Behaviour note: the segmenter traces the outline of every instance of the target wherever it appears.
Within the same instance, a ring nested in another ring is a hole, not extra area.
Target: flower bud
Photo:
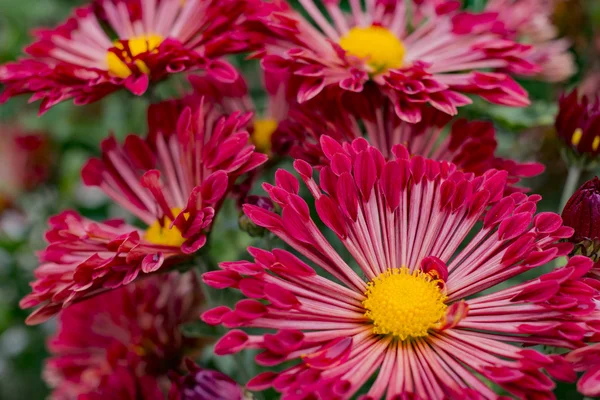
[[[171,378],[173,383],[169,395],[169,400],[249,400],[253,398],[246,393],[244,389],[228,376],[220,372],[213,370],[200,368],[192,361],[187,358],[186,365],[189,373],[184,376],[174,374]]]
[[[600,104],[597,99],[592,102],[587,96],[583,96],[579,99],[577,89],[568,94],[563,95],[559,101],[559,112],[556,118],[555,125],[556,130],[559,137],[567,147],[567,156],[569,162],[583,166],[587,166],[597,158],[600,153]]]
[[[577,245],[576,251],[580,251],[585,255],[596,257],[600,246],[600,179],[596,177],[584,184],[571,196],[562,212],[562,217],[565,225],[572,227],[575,231],[570,240]]]
[[[241,229],[246,232],[253,237],[263,236],[265,232],[265,229],[256,225],[242,212],[240,215],[238,222]],[[273,202],[267,197],[252,195],[246,197],[243,203],[248,204],[254,205],[262,208],[268,211],[275,212],[275,206]]]

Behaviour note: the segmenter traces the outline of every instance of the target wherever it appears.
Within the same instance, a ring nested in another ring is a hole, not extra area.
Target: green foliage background
[[[98,154],[100,141],[111,131],[120,139],[130,132],[145,133],[145,111],[149,101],[120,92],[92,105],[80,108],[64,102],[41,117],[37,118],[37,105],[28,105],[25,97],[15,99],[0,107],[0,123],[18,123],[28,129],[46,131],[52,139],[55,163],[51,180],[31,193],[24,194],[17,203],[25,218],[24,223],[11,230],[0,230],[0,400],[43,399],[48,392],[40,376],[45,352],[45,339],[54,329],[54,321],[35,327],[26,327],[23,322],[28,312],[18,309],[18,302],[28,291],[28,283],[36,266],[35,252],[43,248],[43,233],[48,216],[66,208],[75,208],[87,216],[101,218],[107,215],[116,216],[122,214],[119,209],[105,200],[99,193],[82,188],[79,177],[80,168],[88,157]],[[569,15],[558,16],[575,43],[580,72],[564,85],[524,82],[533,100],[532,106],[525,109],[509,109],[478,101],[461,111],[462,116],[492,119],[497,125],[502,154],[521,159],[542,161],[547,164],[547,173],[526,184],[545,197],[540,208],[556,211],[566,172],[551,126],[556,112],[556,98],[566,88],[576,85],[596,63],[596,51],[590,49],[595,26],[600,26],[600,2],[593,0],[565,0],[568,5]],[[30,41],[29,32],[33,27],[54,25],[68,15],[71,9],[83,2],[63,0],[0,0],[0,63],[18,58],[22,47]],[[210,255],[217,260],[231,260],[240,258],[246,246],[257,241],[237,229],[237,210],[229,203],[219,218],[211,239]],[[232,359],[206,359],[226,372],[237,374],[240,381],[248,379],[246,368],[235,368]],[[557,390],[558,399],[577,399],[573,386],[562,385]],[[189,334],[210,334],[201,325],[186,326]],[[483,9],[486,0],[469,0],[466,5],[474,9]],[[250,369],[253,364],[247,356],[238,362]],[[247,73],[256,74],[256,65],[244,66]],[[257,93],[258,104],[261,95]]]

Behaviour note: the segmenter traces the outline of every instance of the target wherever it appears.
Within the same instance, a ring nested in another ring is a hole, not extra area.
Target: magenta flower
[[[570,150],[569,157],[574,159],[576,163],[588,163],[595,160],[600,152],[600,103],[597,98],[592,100],[586,96],[579,98],[577,90],[573,90],[570,94],[563,94],[559,102],[559,112],[555,121],[555,126],[559,138],[565,145]]]
[[[73,98],[76,105],[91,103],[123,87],[136,95],[143,95],[151,81],[158,81],[170,74],[195,69],[203,69],[216,78],[226,81],[234,81],[238,75],[233,67],[217,57],[246,49],[247,45],[242,32],[237,28],[247,7],[245,1],[229,0],[105,0],[97,1],[95,5],[76,9],[72,17],[55,29],[43,29],[36,32],[37,40],[25,50],[28,56],[19,61],[0,66],[0,81],[6,88],[0,96],[0,102],[21,94],[32,93],[32,100],[43,100],[40,109],[42,113],[62,101]]]
[[[283,74],[265,74],[260,85],[267,95],[265,109],[259,109],[250,96],[247,83],[241,74],[234,83],[220,81],[209,75],[200,75],[194,74],[189,76],[189,81],[194,90],[192,97],[209,99],[212,104],[219,104],[225,112],[230,113],[241,110],[253,112],[254,118],[249,127],[251,139],[258,151],[267,154],[280,153],[278,143],[273,143],[274,135],[279,128],[281,122],[287,118],[290,105],[294,103],[295,92],[289,86],[289,76]]]
[[[531,45],[532,49],[524,58],[530,62],[541,67],[537,77],[550,82],[558,82],[566,80],[576,72],[576,67],[573,55],[569,52],[570,44],[567,39],[557,39],[558,34],[557,29],[552,22],[552,17],[554,2],[550,0],[490,0],[486,6],[486,12],[498,13],[498,17],[506,30],[505,34],[509,39],[522,41]]]
[[[256,55],[261,57],[263,66],[268,73],[290,72],[299,85],[297,99],[301,103],[315,97],[327,86],[353,92],[362,92],[366,86],[374,85],[393,102],[395,113],[405,121],[413,123],[421,120],[423,105],[428,104],[450,115],[455,115],[458,108],[472,102],[465,94],[476,94],[491,102],[511,106],[524,106],[529,104],[527,93],[508,74],[534,75],[540,71],[539,67],[526,60],[531,48],[507,38],[497,13],[471,13],[459,11],[460,1],[437,2],[432,0],[413,2],[406,0],[394,2],[380,0],[369,2],[365,11],[358,1],[350,1],[351,11],[347,13],[340,8],[338,1],[322,1],[305,0],[300,3],[317,27],[282,2],[265,5],[263,12],[255,17],[260,23],[256,29],[264,31],[264,49]],[[321,9],[327,10],[328,15],[322,14]]]
[[[471,172],[478,176],[485,174],[489,169],[507,170],[508,191],[522,191],[527,190],[516,185],[521,179],[536,176],[544,171],[544,165],[535,162],[523,163],[496,156],[497,144],[494,126],[491,122],[481,121],[453,120],[451,116],[429,107],[422,110],[423,119],[419,123],[411,124],[403,121],[394,114],[392,101],[372,90],[366,90],[362,96],[346,94],[340,98],[330,96],[329,92],[299,107],[294,107],[290,112],[290,122],[282,125],[279,133],[291,148],[290,152],[293,157],[302,159],[313,165],[323,165],[328,163],[327,157],[323,154],[319,141],[322,135],[331,136],[341,142],[349,142],[364,135],[374,147],[378,149],[387,160],[393,157],[392,148],[399,144],[404,145],[412,155],[420,155],[427,158],[455,163],[463,172]]]
[[[44,378],[52,389],[52,400],[91,399],[104,399],[127,400],[164,398],[170,386],[168,375],[170,371],[179,368],[187,348],[198,345],[195,340],[186,338],[180,333],[179,325],[196,319],[201,302],[199,282],[193,272],[184,275],[172,274],[152,277],[92,298],[85,302],[70,307],[60,314],[58,332],[50,340],[48,346],[51,356],[45,364]],[[129,395],[111,397],[109,393],[126,393]]]
[[[238,113],[221,117],[201,106],[192,108],[186,107],[179,115],[176,126],[170,125],[171,120],[163,120],[159,127],[151,127],[148,140],[131,134],[120,147],[112,136],[104,141],[102,159],[91,159],[82,170],[83,181],[88,185],[96,186],[123,208],[146,224],[146,229],[139,229],[120,220],[96,222],[83,217],[72,211],[66,211],[50,219],[50,229],[46,235],[49,245],[39,256],[41,264],[35,271],[36,281],[31,284],[33,291],[20,302],[23,309],[41,305],[27,320],[30,325],[43,322],[66,306],[101,292],[131,283],[141,274],[150,274],[178,262],[194,253],[204,246],[215,214],[238,177],[264,163],[267,156],[255,152],[245,128],[252,115]],[[153,118],[180,107],[176,101],[153,105],[148,112]]]
[[[243,388],[228,376],[218,371],[200,368],[192,361],[187,358],[186,365],[189,373],[185,375],[175,375],[172,377],[173,383],[169,396],[169,400],[239,400],[252,399],[252,397],[247,397]]]
[[[286,170],[278,170],[275,185],[263,185],[273,201],[282,207],[281,215],[253,206],[245,206],[246,214],[258,225],[267,228],[302,255],[309,263],[282,249],[264,250],[250,247],[251,261],[224,262],[219,270],[204,274],[203,281],[215,288],[237,287],[246,297],[232,309],[222,305],[202,314],[203,321],[232,328],[262,328],[274,331],[262,334],[232,329],[214,347],[217,354],[231,354],[251,347],[262,351],[255,358],[260,365],[292,364],[281,372],[264,372],[250,381],[247,387],[257,391],[271,386],[287,397],[349,398],[369,381],[363,398],[443,399],[448,398],[499,398],[481,377],[485,378],[520,398],[552,398],[553,378],[574,382],[576,373],[560,354],[547,355],[523,346],[544,345],[573,349],[581,345],[587,330],[585,317],[594,311],[593,289],[580,281],[593,262],[582,256],[572,258],[565,267],[520,284],[506,285],[507,280],[569,253],[573,245],[560,241],[573,233],[555,213],[534,213],[541,196],[518,193],[503,196],[507,172],[491,170],[481,176],[460,172],[454,164],[414,156],[410,159],[406,147],[394,145],[390,161],[362,138],[343,146],[326,136],[320,140],[329,162],[321,171],[318,185],[310,165],[298,159],[293,165],[315,200],[316,213],[346,249],[343,255],[337,252],[311,216],[309,206],[298,194],[300,183]],[[503,282],[504,288],[488,291]]]
[[[600,343],[595,344],[587,347],[583,347],[573,351],[567,355],[567,360],[575,364],[576,371],[584,371],[584,373],[578,382],[577,387],[580,393],[590,397],[596,397],[600,396]],[[600,333],[600,327],[597,327],[596,334]]]

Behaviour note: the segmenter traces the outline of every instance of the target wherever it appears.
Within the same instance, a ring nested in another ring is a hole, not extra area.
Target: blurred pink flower
[[[252,396],[246,396],[244,389],[228,376],[220,372],[213,370],[200,368],[192,361],[188,359],[186,362],[188,373],[184,375],[171,374],[173,383],[169,395],[169,400],[251,400]]]
[[[558,34],[557,29],[552,22],[552,14],[555,2],[547,0],[489,0],[485,11],[498,13],[498,18],[504,25],[508,38],[532,45],[532,51],[525,57],[528,61],[541,67],[537,77],[552,82],[558,82],[566,80],[576,72],[576,67],[573,55],[569,52],[570,44],[567,39],[557,39]]]
[[[36,31],[37,40],[25,50],[28,56],[19,61],[0,66],[0,82],[6,86],[0,97],[0,103],[14,96],[27,93],[33,94],[32,100],[43,100],[40,109],[42,113],[62,101],[73,98],[76,105],[91,103],[123,87],[137,96],[146,92],[150,82],[161,80],[170,74],[190,70],[203,69],[218,79],[231,82],[237,78],[237,72],[232,66],[217,57],[247,49],[247,44],[243,34],[238,28],[247,10],[245,0],[104,0],[95,2],[93,6],[78,8],[66,22],[54,29],[40,29]]]
[[[49,220],[50,229],[45,236],[50,245],[39,254],[41,264],[35,271],[36,280],[31,284],[32,292],[21,301],[21,308],[41,306],[28,317],[27,322],[32,325],[42,322],[74,302],[133,282],[140,273],[149,274],[176,263],[198,251],[205,244],[215,215],[238,177],[264,163],[267,156],[254,151],[254,147],[248,143],[249,135],[245,128],[252,115],[248,114],[219,115],[209,105],[205,108],[203,102],[191,107],[181,107],[180,102],[174,101],[151,106],[148,113],[152,122],[156,118],[161,123],[151,128],[147,140],[131,134],[121,147],[112,136],[102,143],[102,158],[89,160],[81,172],[85,184],[98,187],[118,205],[132,214],[146,225],[145,231],[119,220],[93,221],[67,210]],[[170,115],[170,119],[158,119],[159,115]]]
[[[58,320],[58,331],[50,340],[48,346],[51,356],[45,364],[44,377],[52,390],[52,400],[90,399],[132,400],[141,399],[164,399],[170,385],[168,373],[180,368],[186,350],[199,344],[195,339],[184,338],[180,330],[180,324],[196,320],[202,300],[199,282],[193,273],[184,274],[173,273],[166,275],[148,278],[114,291],[91,298],[87,301],[70,307],[62,312]],[[144,397],[134,393],[145,393]]]
[[[593,267],[590,258],[572,257],[566,266],[520,284],[508,280],[569,253],[573,246],[562,241],[573,233],[555,213],[535,213],[540,196],[517,193],[504,196],[507,172],[491,170],[478,177],[459,171],[456,165],[415,156],[411,158],[406,147],[394,145],[390,161],[362,138],[342,145],[326,135],[320,141],[329,163],[320,170],[319,184],[313,178],[312,166],[297,159],[293,165],[315,200],[316,214],[348,251],[344,255],[337,252],[311,215],[309,206],[299,195],[300,183],[289,171],[278,170],[274,185],[264,184],[265,189],[282,210],[281,215],[250,205],[245,206],[246,215],[256,224],[269,230],[311,262],[312,266],[286,250],[249,248],[253,260],[221,263],[221,270],[204,273],[203,281],[214,288],[238,288],[247,298],[236,303],[234,310],[222,305],[202,314],[203,321],[232,328],[261,328],[275,331],[265,334],[232,329],[215,345],[215,354],[232,354],[245,349],[260,349],[256,362],[267,367],[287,362],[284,371],[261,373],[247,384],[252,391],[272,387],[287,397],[349,398],[367,383],[364,399],[392,398],[423,399],[470,398],[495,398],[499,397],[488,385],[488,379],[516,397],[552,399],[553,379],[574,381],[577,375],[560,354],[547,355],[526,346],[543,345],[573,349],[579,347],[589,329],[585,318],[594,311],[594,290],[580,279]],[[313,269],[318,266],[328,277]],[[504,287],[489,291],[500,283]]]
[[[4,166],[0,169],[0,212],[4,209],[13,205],[18,196],[24,192],[34,189],[48,179],[52,165],[52,153],[49,139],[45,133],[37,132],[28,132],[16,126],[0,125],[0,158]]]

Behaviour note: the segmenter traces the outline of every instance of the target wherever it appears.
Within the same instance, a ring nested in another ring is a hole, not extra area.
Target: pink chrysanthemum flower
[[[185,338],[180,331],[180,324],[196,319],[202,299],[198,280],[193,273],[184,274],[173,273],[159,277],[151,277],[111,292],[100,295],[65,310],[59,317],[58,333],[50,339],[48,346],[51,356],[46,363],[43,376],[52,389],[51,400],[69,400],[82,398],[128,400],[160,398],[164,400],[170,387],[169,373],[181,366],[186,349],[197,346],[196,340]],[[108,393],[144,393],[144,396],[110,397]],[[107,397],[99,397],[101,393]]]
[[[588,397],[600,397],[600,342],[587,347],[583,347],[573,351],[566,356],[567,360],[575,364],[576,371],[584,371],[584,373],[577,384],[578,391]],[[596,334],[600,337],[600,326],[597,326]]]
[[[237,78],[236,69],[217,57],[246,49],[246,44],[242,33],[236,28],[246,8],[246,1],[226,0],[102,0],[93,5],[77,9],[71,18],[55,29],[43,29],[36,32],[37,40],[25,50],[29,56],[19,61],[0,66],[0,82],[6,86],[0,97],[1,102],[19,94],[32,93],[32,100],[43,100],[39,112],[44,112],[59,102],[72,98],[77,105],[91,103],[123,87],[137,95],[143,94],[151,81],[158,81],[170,74],[193,69],[202,69],[221,80],[232,81]]]
[[[95,294],[127,284],[135,280],[140,273],[149,274],[192,254],[204,246],[215,214],[238,177],[264,163],[267,156],[254,151],[245,127],[251,118],[250,114],[216,115],[209,106],[187,107],[178,115],[176,127],[170,110],[181,108],[176,101],[151,106],[148,114],[154,117],[170,113],[172,120],[164,119],[161,125],[152,127],[147,141],[131,134],[120,147],[112,136],[104,141],[102,159],[91,159],[82,170],[83,181],[88,185],[97,186],[119,205],[144,223],[147,228],[141,229],[119,220],[96,222],[83,217],[72,211],[66,211],[50,219],[51,228],[46,235],[49,245],[40,255],[41,264],[35,271],[36,281],[31,284],[33,291],[20,302],[23,308],[41,306],[26,320],[30,324],[40,323],[70,304]]]
[[[251,98],[246,80],[241,74],[234,83],[223,82],[209,75],[198,75],[194,74],[189,76],[189,81],[194,90],[193,95],[198,98],[204,97],[213,104],[220,104],[226,114],[241,110],[253,112],[254,117],[249,127],[252,142],[260,152],[271,155],[272,149],[275,153],[279,153],[277,143],[273,144],[273,138],[280,125],[287,117],[290,105],[294,102],[292,91],[288,84],[290,78],[285,74],[264,74],[260,87],[267,95],[265,105],[261,110]]]
[[[498,18],[504,25],[507,37],[531,44],[533,49],[525,58],[533,64],[540,66],[539,78],[552,82],[558,82],[566,80],[576,72],[574,57],[569,53],[570,43],[565,39],[557,39],[558,33],[551,20],[551,16],[554,6],[553,1],[543,0],[490,0],[486,6],[486,12],[498,13]]]
[[[459,11],[460,1],[413,1],[407,0],[393,2],[381,0],[367,2],[367,9],[363,9],[359,1],[350,1],[351,11],[347,13],[341,9],[338,1],[324,1],[302,0],[301,5],[317,27],[281,1],[266,5],[261,15],[256,17],[260,22],[255,30],[265,30],[264,49],[256,55],[262,58],[262,66],[270,73],[291,72],[299,84],[297,99],[301,103],[316,96],[327,86],[354,92],[362,92],[366,86],[373,84],[393,101],[395,112],[401,119],[412,123],[420,121],[423,104],[429,104],[450,115],[455,115],[458,107],[472,102],[465,94],[476,94],[494,103],[512,106],[524,106],[529,104],[527,94],[508,74],[536,74],[540,68],[525,59],[531,48],[506,38],[503,29],[497,31],[498,15],[493,13],[476,14]],[[326,10],[327,16],[320,10]]]
[[[205,273],[202,280],[215,288],[237,287],[247,298],[238,302],[233,310],[223,305],[203,313],[204,322],[231,327],[263,328],[275,331],[263,334],[232,329],[215,345],[216,354],[231,354],[246,348],[261,349],[255,361],[267,366],[288,362],[285,371],[261,373],[247,385],[256,391],[272,386],[287,398],[349,398],[362,388],[363,399],[413,399],[502,398],[488,386],[488,379],[518,398],[552,399],[553,378],[573,381],[576,373],[560,354],[547,355],[521,346],[544,345],[569,348],[579,347],[587,330],[583,317],[594,311],[593,289],[579,279],[591,268],[592,261],[582,256],[572,258],[565,267],[520,284],[506,285],[509,279],[569,253],[573,245],[560,241],[574,232],[563,225],[559,216],[550,212],[534,215],[539,197],[519,193],[503,196],[507,172],[491,170],[479,177],[459,171],[455,165],[416,156],[410,158],[405,147],[395,145],[390,161],[362,138],[342,146],[326,136],[321,141],[330,163],[320,171],[320,184],[314,180],[312,167],[297,159],[294,167],[315,199],[317,217],[335,234],[321,232],[311,214],[309,205],[298,195],[300,184],[292,174],[282,169],[276,175],[276,185],[264,184],[265,189],[282,210],[280,215],[255,206],[245,205],[245,212],[254,223],[268,229],[307,259],[308,263],[286,250],[249,248],[254,260],[222,263],[221,270]],[[346,250],[338,253],[331,242],[335,235]]]
[[[401,120],[395,115],[393,103],[383,96],[368,90],[361,96],[347,94],[338,99],[325,94],[299,107],[293,107],[290,113],[289,121],[278,133],[281,137],[279,141],[286,142],[292,156],[304,160],[313,165],[328,164],[328,158],[323,154],[319,141],[321,136],[328,135],[341,142],[350,142],[357,138],[366,136],[370,143],[379,150],[386,159],[393,157],[391,149],[398,144],[404,145],[412,155],[418,155],[440,161],[448,161],[454,163],[464,172],[471,172],[478,176],[482,175],[490,169],[506,170],[508,174],[508,191],[525,190],[515,185],[522,179],[536,176],[544,171],[544,166],[538,162],[520,163],[513,160],[496,156],[497,144],[494,126],[491,122],[481,121],[453,120],[452,117],[431,107],[424,108],[422,112],[423,118],[419,123],[411,124]]]

